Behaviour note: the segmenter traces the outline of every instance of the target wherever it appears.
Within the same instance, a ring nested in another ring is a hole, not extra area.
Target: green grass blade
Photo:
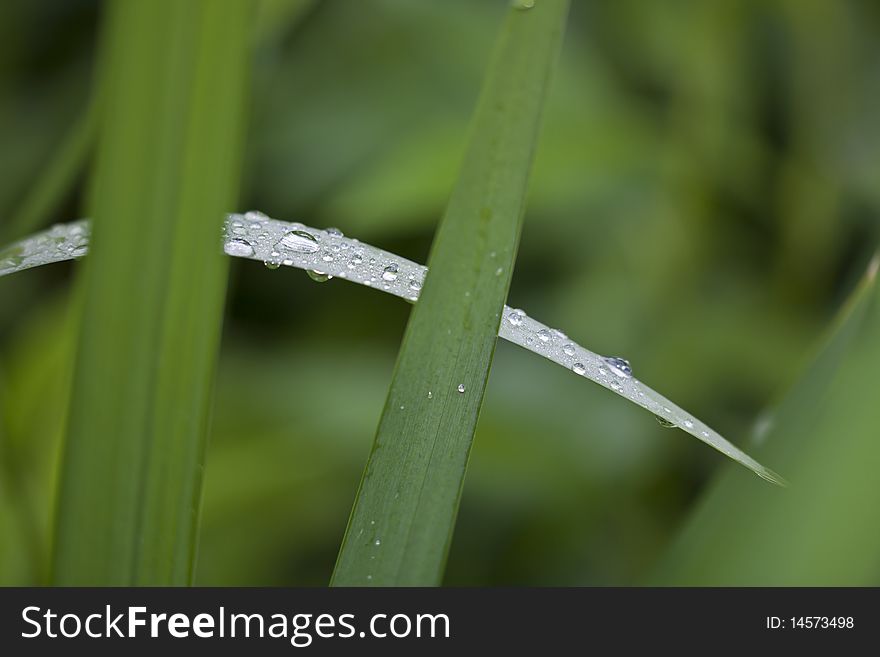
[[[84,308],[58,500],[53,571],[56,584],[127,585],[186,584],[191,578],[212,377],[221,324],[227,265],[218,248],[224,211],[234,204],[239,172],[252,5],[244,0],[122,1],[109,4],[103,53],[100,126],[93,201],[94,233],[91,254],[85,265]]]
[[[93,100],[77,119],[53,158],[33,189],[28,192],[21,204],[8,223],[3,225],[2,233],[3,239],[20,237],[34,230],[45,223],[52,212],[70,192],[85,166],[94,144],[97,127],[97,105]]]
[[[333,575],[333,585],[433,585],[440,582],[454,526],[468,458],[497,337],[500,318],[507,292],[519,237],[529,173],[538,136],[542,108],[561,39],[567,5],[564,0],[543,0],[527,11],[511,9],[503,26],[478,106],[463,167],[432,246],[428,276],[418,304],[414,307],[404,336],[391,387]]]
[[[257,212],[227,216],[223,249],[232,256],[299,268],[311,272],[319,270],[329,277],[337,277],[415,302],[420,296],[421,285],[427,273],[426,267],[355,239],[347,238],[334,231],[312,228],[303,224],[279,221]],[[671,426],[676,426],[772,483],[786,485],[784,478],[758,462],[701,421],[635,377],[628,363],[618,358],[608,358],[583,347],[559,330],[543,324],[519,310],[504,306],[499,336],[606,388],[647,410]],[[87,252],[90,227],[88,220],[54,226],[0,250],[0,277],[34,267],[84,256]],[[285,244],[291,234],[310,237],[307,249],[290,250]],[[387,267],[394,268],[396,277],[383,276]]]
[[[880,489],[877,485],[877,474],[880,469],[880,407],[877,403],[876,375],[880,368],[880,304],[876,281],[878,261],[875,257],[863,282],[848,304],[826,346],[764,424],[769,428],[761,440],[764,454],[785,469],[792,486],[784,491],[755,486],[738,471],[728,471],[712,486],[656,569],[651,583],[664,585],[765,586],[842,586],[880,583],[877,556],[880,552]]]

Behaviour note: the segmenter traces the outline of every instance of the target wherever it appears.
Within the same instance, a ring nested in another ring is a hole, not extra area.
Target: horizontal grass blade
[[[304,225],[271,219],[259,212],[250,212],[243,215],[233,214],[227,218],[224,245],[225,252],[236,257],[263,261],[273,267],[285,265],[351,281],[412,301],[418,300],[427,271],[426,267],[354,239],[344,237],[335,230],[321,230]],[[530,317],[521,310],[504,306],[498,335],[610,390],[649,411],[669,425],[685,431],[772,483],[785,486],[786,482],[779,474],[759,463],[707,425],[635,377],[628,363],[619,359],[604,357],[580,345],[562,332]],[[86,219],[68,224],[59,225],[14,244],[0,252],[0,276],[48,263],[72,259],[72,253],[87,253],[90,225]],[[307,241],[297,245],[297,251],[287,247],[292,235]],[[386,273],[389,268],[394,270],[396,276],[392,280]]]
[[[763,453],[784,468],[792,484],[783,494],[749,485],[736,471],[725,472],[707,492],[655,570],[650,583],[664,585],[759,586],[851,586],[880,583],[878,556],[880,552],[880,487],[877,482],[880,465],[880,407],[877,403],[877,374],[880,370],[880,303],[877,286],[878,257],[874,258],[864,279],[848,303],[823,350],[775,410],[761,423],[767,431],[759,435]]]
[[[102,65],[99,141],[94,186],[94,235],[92,252],[85,265],[84,308],[67,433],[60,476],[53,569],[56,585],[181,585],[191,581],[204,449],[215,357],[220,333],[227,264],[212,237],[219,234],[224,210],[234,203],[239,171],[252,6],[245,0],[139,1],[123,0],[108,4]]]
[[[460,175],[433,243],[424,290],[409,319],[379,429],[360,486],[332,580],[333,585],[434,585],[440,583],[455,522],[466,466],[496,342],[501,313],[508,290],[519,237],[529,175],[548,83],[558,52],[567,5],[564,0],[543,0],[527,11],[511,9],[503,25],[472,126],[471,137]],[[399,277],[397,270],[383,272],[382,280]]]

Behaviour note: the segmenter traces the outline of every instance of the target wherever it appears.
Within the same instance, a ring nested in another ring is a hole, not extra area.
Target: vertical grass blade
[[[108,4],[102,56],[100,125],[92,213],[94,220],[91,254],[85,264],[83,316],[59,490],[53,569],[55,583],[66,585],[180,585],[191,578],[213,368],[220,332],[227,265],[218,248],[224,212],[234,204],[239,172],[251,5],[247,0],[121,0]]]
[[[527,2],[508,11],[474,118],[471,137],[459,177],[433,243],[424,289],[410,317],[373,448],[366,466],[332,580],[334,585],[434,585],[440,582],[454,526],[468,458],[497,337],[519,237],[529,173],[538,136],[542,108],[561,39],[567,6],[566,0],[541,0],[529,9]],[[392,267],[384,278],[397,277]]]

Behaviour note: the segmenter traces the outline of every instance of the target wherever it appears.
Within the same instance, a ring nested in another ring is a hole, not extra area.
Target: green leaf
[[[424,290],[410,317],[378,431],[361,483],[332,580],[334,585],[434,585],[440,582],[454,526],[468,458],[496,342],[501,313],[508,290],[520,232],[529,175],[550,75],[557,57],[567,8],[566,0],[543,0],[530,9],[512,8],[506,17],[481,95],[461,172],[433,243]]]
[[[78,177],[82,172],[93,147],[97,128],[97,105],[93,100],[76,120],[33,189],[29,191],[8,224],[3,225],[2,237],[20,237],[44,224],[51,213],[71,190]]]
[[[880,582],[877,557],[880,552],[880,489],[877,485],[877,474],[880,469],[880,407],[877,403],[876,375],[880,368],[880,307],[876,279],[878,259],[874,259],[862,284],[847,305],[824,349],[774,412],[763,419],[762,455],[783,467],[792,486],[784,491],[756,485],[733,467],[714,483],[654,572],[652,583],[665,585],[762,586],[846,586]]]
[[[125,0],[109,4],[103,44],[98,148],[93,201],[94,232],[91,255],[85,264],[83,315],[59,491],[54,556],[54,582],[64,585],[179,585],[191,580],[213,372],[221,325],[227,266],[219,247],[224,212],[234,204],[239,172],[252,5],[244,0],[139,1]]]

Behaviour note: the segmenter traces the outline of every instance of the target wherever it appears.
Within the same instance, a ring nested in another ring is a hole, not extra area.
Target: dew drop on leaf
[[[630,363],[625,359],[618,357],[607,357],[603,359],[610,367],[612,373],[622,378],[632,378],[632,369]]]
[[[507,321],[514,326],[519,326],[522,324],[525,313],[521,310],[515,309],[511,310],[507,317]]]
[[[236,238],[226,241],[224,244],[224,252],[230,256],[247,258],[253,256],[255,252],[253,247],[247,240]]]
[[[317,252],[319,248],[315,237],[306,231],[298,230],[293,230],[285,234],[275,246],[275,249],[292,251],[296,253],[309,254]]]

